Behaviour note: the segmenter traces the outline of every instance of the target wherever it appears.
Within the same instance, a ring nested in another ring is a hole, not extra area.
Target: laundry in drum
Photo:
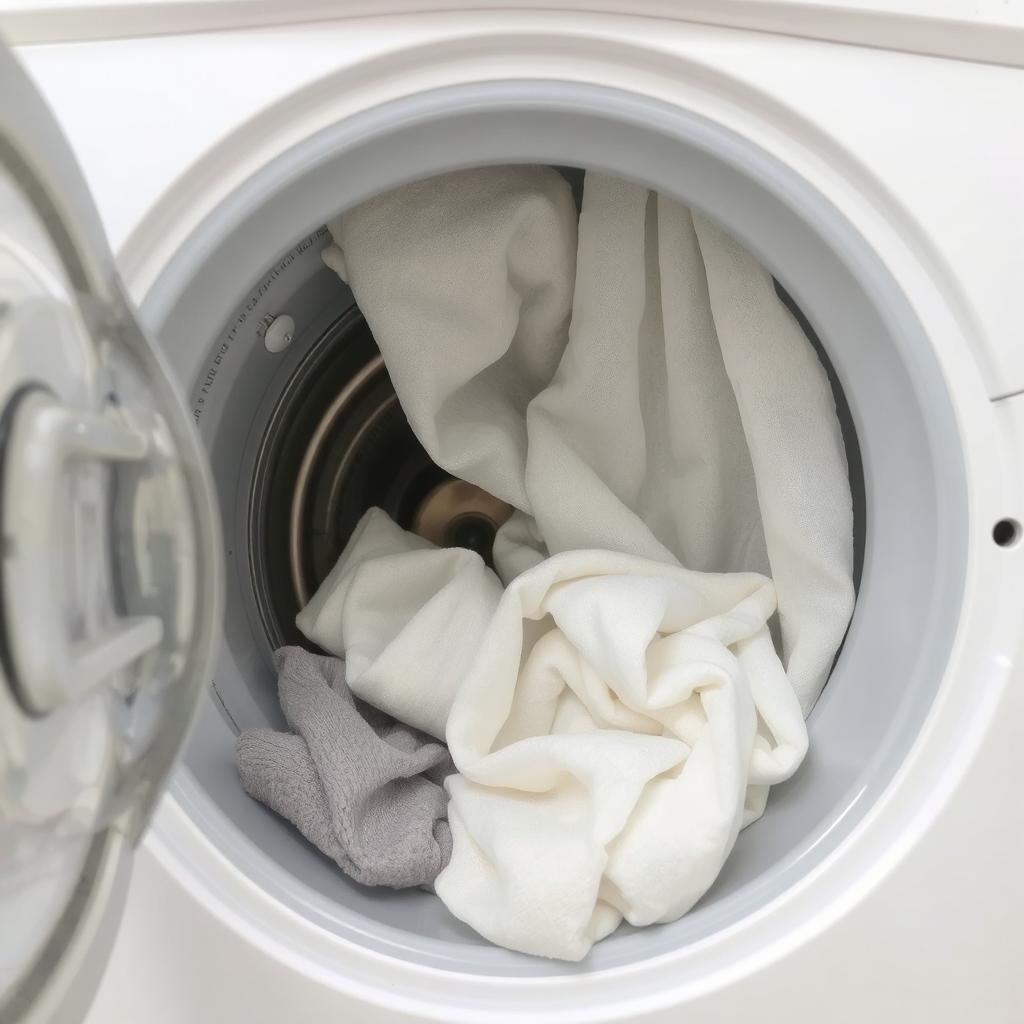
[[[578,209],[567,177],[549,167],[515,166],[460,171],[414,183],[368,201],[332,220],[324,261],[349,286],[386,366],[404,417],[439,476],[410,513],[366,507],[295,621],[302,635],[323,654],[278,653],[281,695],[291,733],[243,735],[238,762],[249,792],[288,818],[356,880],[391,886],[432,884],[449,911],[493,943],[525,953],[576,961],[624,921],[636,927],[671,921],[688,912],[715,881],[740,831],[763,814],[770,788],[797,772],[809,743],[804,720],[825,684],[853,608],[853,513],[845,450],[829,378],[812,345],[759,262],[721,228],[674,199],[599,173],[586,173]],[[367,831],[366,822],[397,819],[398,832]]]
[[[236,753],[244,790],[291,821],[315,845],[357,882],[398,888],[431,884],[450,858],[451,842],[442,783],[453,768],[445,746],[353,698],[346,684],[344,661],[311,653],[294,646],[275,652],[281,706],[291,733],[257,728],[241,734]]]

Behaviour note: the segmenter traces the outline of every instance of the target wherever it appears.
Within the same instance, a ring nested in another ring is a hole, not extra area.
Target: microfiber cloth
[[[320,589],[301,628],[328,650],[346,651],[350,637],[363,650],[359,693],[397,717],[443,727],[460,775],[448,781],[454,854],[436,889],[451,911],[503,946],[576,960],[623,918],[639,925],[679,917],[711,884],[742,826],[763,812],[768,786],[792,774],[808,743],[803,719],[824,683],[852,611],[852,507],[843,445],[827,375],[758,261],[715,225],[664,196],[599,174],[587,174],[578,232],[568,185],[547,168],[489,168],[445,176],[379,197],[333,221],[325,261],[346,278],[377,340],[415,433],[438,464],[509,502],[517,510],[495,540],[495,565],[507,589],[498,601],[484,571],[366,528],[385,543],[366,559],[356,550]],[[436,693],[416,693],[417,676],[438,680]],[[776,612],[782,644],[777,655],[768,628]],[[358,580],[376,604],[353,599]]]
[[[343,661],[311,654],[297,647],[286,647],[275,652],[281,706],[291,733],[258,728],[241,733],[236,750],[239,773],[245,791],[293,823],[301,833],[356,881],[366,885],[399,888],[429,885],[450,859],[451,837],[446,817],[447,798],[441,784],[453,768],[445,746],[355,700],[346,685]]]

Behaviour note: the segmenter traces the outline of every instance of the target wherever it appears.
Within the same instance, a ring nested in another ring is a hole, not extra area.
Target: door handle
[[[146,436],[109,416],[70,410],[49,392],[39,389],[23,394],[12,411],[3,464],[2,499],[3,557],[3,613],[7,655],[13,687],[26,711],[40,716],[78,699],[156,647],[163,639],[163,622],[156,616],[117,617],[107,630],[79,641],[68,637],[61,617],[60,568],[53,563],[60,546],[55,542],[55,515],[63,503],[62,482],[72,460],[135,461],[145,458],[149,446]]]

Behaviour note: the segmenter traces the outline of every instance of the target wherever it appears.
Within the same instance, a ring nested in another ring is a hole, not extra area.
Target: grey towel
[[[293,823],[302,834],[361,884],[401,888],[430,884],[449,860],[452,842],[447,820],[447,797],[440,783],[453,769],[446,746],[356,700],[346,686],[343,660],[314,655],[298,647],[286,647],[275,652],[281,706],[291,734],[261,728],[241,733],[236,749],[239,774],[245,791]]]

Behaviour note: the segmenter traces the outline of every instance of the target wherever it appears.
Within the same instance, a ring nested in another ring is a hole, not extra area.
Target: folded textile
[[[447,798],[441,784],[453,767],[444,746],[354,700],[345,682],[343,661],[311,654],[295,646],[275,651],[281,706],[292,734],[259,728],[241,733],[236,750],[240,778],[247,793],[293,823],[303,835],[359,883],[399,888],[430,884],[450,859],[451,837],[446,817]]]
[[[590,547],[618,551],[711,571],[756,571],[771,575],[776,586],[784,665],[806,713],[820,693],[852,612],[852,506],[843,444],[828,378],[811,346],[757,261],[717,226],[673,200],[624,181],[588,172],[577,233],[568,185],[550,168],[481,168],[419,182],[373,199],[329,223],[334,243],[323,258],[346,277],[377,341],[413,429],[437,464],[514,505],[519,511],[498,534],[494,563],[505,582],[550,553]]]

